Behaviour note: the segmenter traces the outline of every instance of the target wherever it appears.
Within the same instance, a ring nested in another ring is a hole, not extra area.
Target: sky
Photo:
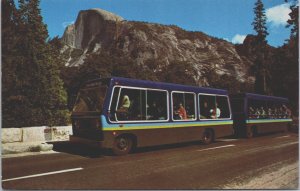
[[[74,23],[80,10],[85,10],[93,8],[100,8],[118,15],[129,21],[143,21],[171,25],[176,25],[188,31],[200,31],[214,37],[221,38],[233,43],[242,43],[247,34],[255,34],[251,24],[254,18],[253,8],[256,0],[41,0],[40,7],[44,21],[47,25],[50,37],[58,36],[62,37],[65,27],[69,24]],[[290,29],[285,27],[286,22],[289,18],[289,5],[282,0],[263,0],[267,18],[267,25],[269,34],[267,38],[269,44],[276,47],[281,46],[289,37]]]

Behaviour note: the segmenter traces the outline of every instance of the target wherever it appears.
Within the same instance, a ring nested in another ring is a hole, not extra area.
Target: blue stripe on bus
[[[171,122],[159,123],[141,123],[129,124],[125,123],[111,124],[107,124],[105,116],[101,116],[102,126],[104,131],[121,130],[125,130],[150,129],[154,129],[173,128],[194,127],[195,126],[208,126],[227,125],[231,125],[233,124],[233,120],[227,120],[209,121],[200,121],[179,122],[175,122],[169,123]]]

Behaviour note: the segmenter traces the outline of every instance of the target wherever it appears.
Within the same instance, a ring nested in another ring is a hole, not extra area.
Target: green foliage
[[[254,68],[255,82],[255,92],[258,93],[265,94],[270,93],[268,88],[269,76],[269,68],[267,65],[267,58],[266,56],[268,53],[266,49],[267,46],[266,37],[268,34],[266,24],[266,18],[264,6],[261,0],[257,0],[255,4],[254,11],[255,17],[253,22],[252,23],[253,27],[257,34],[255,43],[256,47],[255,52]]]
[[[254,10],[255,16],[254,21],[252,23],[254,30],[256,31],[259,42],[263,42],[262,43],[266,41],[266,37],[268,34],[266,24],[266,18],[264,6],[261,0],[257,0],[257,2],[255,4]]]
[[[257,36],[251,40],[253,40],[247,49],[253,49],[253,51],[246,56],[250,59],[254,57],[252,71],[255,76],[256,80],[255,85],[255,92],[270,95],[280,96],[289,98],[291,102],[291,106],[294,112],[298,109],[298,103],[299,95],[298,91],[299,81],[298,73],[299,69],[298,63],[299,51],[298,38],[299,40],[299,26],[298,19],[299,11],[299,7],[296,2],[295,0],[291,7],[290,19],[288,21],[287,27],[291,27],[291,32],[290,39],[288,39],[286,44],[281,47],[277,48],[273,48],[267,45],[265,40],[262,40],[264,36],[262,32],[259,39],[259,31],[257,31]],[[257,26],[263,26],[264,21],[262,24]],[[262,27],[262,31],[265,29]],[[258,21],[259,19],[254,20]]]
[[[297,5],[297,1],[294,1],[290,7],[291,11],[287,26],[291,28],[290,40],[288,39],[286,44],[281,47],[277,48],[272,61],[272,68],[271,72],[272,80],[272,85],[271,87],[275,95],[286,97],[290,99],[291,103],[291,107],[294,113],[297,113],[299,102],[299,65],[298,61],[299,55],[299,5]]]
[[[11,39],[13,46],[9,47],[7,46],[3,48],[3,57],[4,57],[2,69],[4,73],[2,77],[3,91],[2,103],[3,109],[3,127],[10,127],[32,126],[43,125],[64,125],[67,121],[66,98],[66,93],[63,88],[63,82],[59,77],[60,73],[58,64],[63,62],[60,59],[59,50],[53,44],[47,42],[48,36],[48,32],[45,24],[43,24],[39,6],[39,0],[19,0],[19,9],[17,10],[14,5],[10,2],[10,8],[4,11],[8,13],[2,18],[12,25],[10,32],[3,33],[2,39]],[[13,20],[8,15],[18,15]],[[4,5],[10,1],[5,0],[3,3]]]
[[[299,66],[298,62],[299,52],[298,43],[294,43],[294,39],[292,37],[287,44],[277,49],[273,62],[273,66],[271,71],[272,79],[272,85],[271,87],[275,95],[286,97],[290,99],[293,111],[295,112],[298,110],[299,100]]]
[[[288,23],[287,27],[291,27],[291,32],[290,39],[294,39],[296,43],[298,43],[299,37],[299,5],[297,5],[298,1],[295,0],[291,6],[290,5],[291,12],[289,13],[290,19],[286,22]]]

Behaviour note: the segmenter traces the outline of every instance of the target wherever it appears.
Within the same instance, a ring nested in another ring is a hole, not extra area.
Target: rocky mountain
[[[200,85],[209,85],[209,81],[207,78],[207,72],[214,71],[218,76],[227,75],[232,76],[241,82],[248,82],[253,83],[254,79],[249,74],[249,69],[252,63],[247,57],[239,55],[234,44],[221,39],[214,38],[201,32],[190,32],[173,25],[168,26],[159,24],[142,22],[128,21],[119,16],[101,9],[92,9],[88,10],[80,11],[75,24],[69,25],[65,31],[62,40],[65,45],[62,51],[66,59],[66,66],[71,67],[83,65],[86,58],[91,55],[106,52],[113,56],[121,54],[123,57],[127,57],[135,61],[137,65],[142,66],[149,62],[153,62],[156,66],[153,69],[154,72],[163,66],[167,66],[174,61],[186,62],[195,69],[197,75],[191,76]]]

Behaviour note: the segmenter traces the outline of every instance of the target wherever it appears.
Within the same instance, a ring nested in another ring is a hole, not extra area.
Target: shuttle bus
[[[133,148],[157,145],[168,144],[200,140],[206,144],[211,143],[215,138],[227,136],[233,134],[233,123],[228,92],[225,90],[182,85],[116,77],[92,80],[86,83],[82,86],[78,94],[72,113],[72,122],[73,134],[70,138],[71,141],[81,141],[107,148],[111,148],[116,155],[121,155],[129,153]]]
[[[291,111],[289,108],[289,103],[288,99],[280,97],[268,96],[256,94],[248,93],[243,93],[230,96],[233,115],[234,125],[235,132],[237,136],[250,138],[256,135],[270,132],[274,132],[287,131],[288,128],[292,121],[291,116]]]

